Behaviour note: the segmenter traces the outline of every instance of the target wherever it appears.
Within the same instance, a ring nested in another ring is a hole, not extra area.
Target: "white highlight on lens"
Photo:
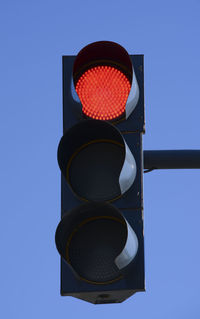
[[[119,179],[119,183],[121,192],[122,195],[124,193],[130,188],[134,181],[136,176],[136,170],[137,172],[136,164],[135,160],[129,148],[125,142],[124,141],[125,147],[125,159],[124,164],[121,171]]]
[[[135,257],[137,253],[138,249],[138,240],[136,235],[134,231],[127,221],[126,220],[127,228],[127,240],[124,248],[120,254],[116,257],[115,262],[116,265],[120,270],[127,266]]]
[[[134,70],[133,66],[132,69],[132,80],[131,89],[127,100],[125,109],[126,115],[126,119],[128,118],[135,108],[138,102],[139,96],[139,89],[137,81]]]

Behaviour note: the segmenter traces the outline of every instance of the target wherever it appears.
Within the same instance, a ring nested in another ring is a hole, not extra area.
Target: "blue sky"
[[[1,5],[0,21],[1,45],[0,73],[1,89],[1,121],[0,132],[1,158],[1,215],[0,232],[1,264],[0,269],[1,283],[0,296],[1,302],[0,313],[2,318],[14,319],[51,318],[73,317],[102,318],[129,316],[142,319],[200,318],[199,290],[200,280],[199,272],[200,264],[199,243],[200,205],[199,188],[200,172],[196,170],[171,170],[152,172],[144,176],[145,255],[146,275],[146,293],[138,293],[121,304],[96,306],[70,297],[61,297],[59,293],[60,281],[59,282],[60,260],[54,244],[54,233],[60,217],[60,174],[56,157],[58,143],[62,133],[62,116],[61,59],[62,55],[75,55],[84,46],[91,42],[101,40],[110,40],[120,43],[131,54],[145,54],[145,86],[146,132],[144,139],[144,149],[199,149],[200,115],[199,91],[200,83],[200,44],[199,40],[200,22],[200,0],[180,1],[131,1],[127,0],[77,1],[14,1],[6,0]]]

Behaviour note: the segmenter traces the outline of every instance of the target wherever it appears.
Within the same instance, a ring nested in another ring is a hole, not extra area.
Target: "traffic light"
[[[72,296],[95,304],[112,303],[122,302],[136,292],[145,290],[144,281],[143,207],[142,179],[143,169],[142,135],[144,131],[143,55],[128,55],[125,49],[116,43],[107,41],[101,41],[90,44],[82,49],[77,56],[63,56],[63,134],[58,147],[58,163],[61,170],[61,220],[56,231],[56,245],[61,257],[61,296]]]

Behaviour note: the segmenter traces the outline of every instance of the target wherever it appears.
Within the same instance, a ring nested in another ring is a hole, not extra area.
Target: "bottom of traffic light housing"
[[[144,292],[145,290],[143,287],[142,289],[132,290],[125,290],[127,289],[118,290],[112,291],[114,290],[106,291],[108,290],[102,291],[83,292],[75,293],[61,293],[62,296],[71,296],[75,298],[95,304],[106,304],[121,303],[133,295],[138,292]]]
[[[111,205],[103,203],[89,203],[80,206],[66,213],[58,226],[56,233],[56,242],[57,248],[62,257],[62,262],[61,279],[62,283],[61,288],[61,294],[73,296],[93,303],[108,303],[121,302],[126,299],[135,292],[144,290],[144,268],[143,239],[143,224],[141,218],[141,212],[131,212],[130,218],[125,217],[118,209]]]

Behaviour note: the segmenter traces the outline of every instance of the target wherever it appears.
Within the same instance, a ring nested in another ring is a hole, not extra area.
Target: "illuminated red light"
[[[119,70],[113,67],[107,66],[98,66],[90,69],[85,72],[79,79],[76,85],[76,91],[79,97],[82,104],[82,109],[83,113],[89,117],[94,119],[105,120],[111,120],[117,118],[124,113],[126,103],[131,87],[130,83],[127,77]]]

